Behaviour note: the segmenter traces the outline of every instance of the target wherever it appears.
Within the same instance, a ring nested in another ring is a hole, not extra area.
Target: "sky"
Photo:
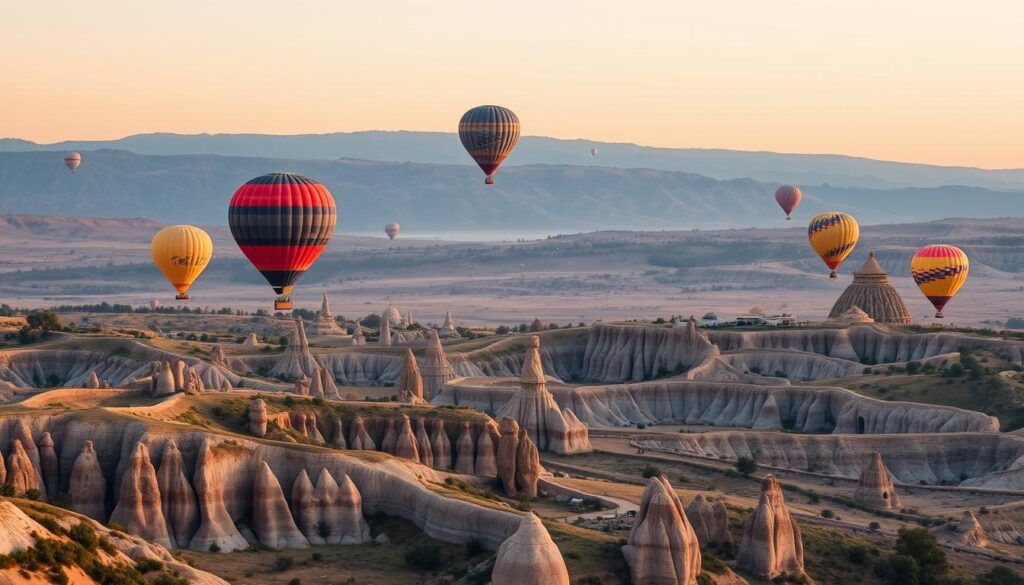
[[[517,111],[525,134],[660,146],[843,154],[890,160],[997,168],[1024,168],[1024,3],[1019,0],[720,0],[713,2],[686,0],[518,0],[508,3],[456,0],[237,0],[154,2],[131,0],[0,2],[0,136],[49,142],[72,139],[109,139],[145,132],[291,134],[367,130],[455,131],[462,112],[476,105],[493,102]]]

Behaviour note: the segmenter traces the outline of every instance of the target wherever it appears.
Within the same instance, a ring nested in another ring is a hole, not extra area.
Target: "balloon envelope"
[[[808,238],[811,246],[831,270],[830,278],[836,278],[836,270],[847,256],[851,253],[859,238],[859,225],[853,217],[843,212],[832,211],[820,214],[811,219],[808,229]]]
[[[800,189],[794,186],[784,185],[778,188],[775,193],[775,197],[778,204],[785,212],[788,220],[792,212],[800,202],[802,198],[802,193]]]
[[[389,223],[385,225],[385,232],[391,240],[395,239],[400,231],[400,225],[397,223]]]
[[[510,109],[493,105],[485,105],[471,109],[464,114],[459,123],[459,137],[466,150],[487,176],[486,184],[494,184],[493,175],[516,145],[520,135],[520,123],[518,118]]]
[[[911,272],[915,283],[936,309],[936,317],[941,318],[943,308],[965,283],[969,272],[969,261],[967,255],[958,247],[942,244],[925,246],[917,251],[911,261]]]
[[[64,164],[73,172],[80,166],[82,159],[80,153],[76,152],[72,152],[65,155],[64,160]]]
[[[336,210],[334,198],[327,188],[313,180],[296,174],[277,172],[255,178],[240,187],[230,201],[228,219],[232,234],[240,249],[279,295],[289,295],[298,279],[319,257],[332,237],[336,222]]]
[[[189,288],[207,266],[212,256],[213,246],[210,236],[200,228],[188,225],[177,225],[164,228],[155,235],[151,243],[151,255],[154,263],[179,293],[178,298],[187,299],[187,292]]]
[[[591,156],[595,158],[598,153],[598,149],[596,148],[591,148],[590,151]]]

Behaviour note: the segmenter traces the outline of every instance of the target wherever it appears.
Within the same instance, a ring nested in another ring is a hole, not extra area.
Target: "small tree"
[[[749,456],[740,456],[736,462],[735,466],[737,471],[745,477],[747,477],[754,473],[758,470],[759,466],[755,459]]]

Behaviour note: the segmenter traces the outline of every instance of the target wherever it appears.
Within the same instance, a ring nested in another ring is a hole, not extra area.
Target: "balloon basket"
[[[945,317],[944,316],[942,312],[940,311],[935,314],[935,318],[941,319]]]
[[[495,184],[495,181],[493,177],[489,176],[485,179],[485,184],[487,185],[491,185]]]
[[[836,271],[831,271],[830,275],[829,276],[830,279],[835,279],[837,278],[837,274]]]
[[[175,296],[176,300],[189,300],[190,298],[188,294],[186,293],[179,293]]]
[[[290,310],[294,307],[291,299],[286,297],[275,299],[274,306],[275,310]]]

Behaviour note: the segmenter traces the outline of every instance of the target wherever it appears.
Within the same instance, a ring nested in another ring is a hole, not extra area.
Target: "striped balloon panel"
[[[787,185],[783,185],[778,188],[775,193],[776,201],[785,212],[788,217],[801,201],[802,197],[802,193],[798,187]]]
[[[233,236],[241,251],[264,276],[278,294],[288,294],[298,279],[319,257],[332,237],[337,218],[335,203],[330,191],[313,180],[290,173],[272,173],[252,180],[239,188],[232,198],[229,208],[229,225]]]
[[[499,106],[486,105],[474,108],[465,113],[459,123],[459,134],[462,144],[473,159],[487,175],[493,175],[517,144],[520,134],[520,123],[518,117],[509,109]]]
[[[808,231],[808,238],[811,246],[830,269],[836,270],[847,256],[852,252],[859,238],[859,225],[853,217],[841,212],[827,212],[816,216],[810,220]]]
[[[918,287],[939,312],[966,282],[969,271],[969,258],[960,248],[949,245],[940,244],[926,246],[917,251],[911,261],[911,274]]]

